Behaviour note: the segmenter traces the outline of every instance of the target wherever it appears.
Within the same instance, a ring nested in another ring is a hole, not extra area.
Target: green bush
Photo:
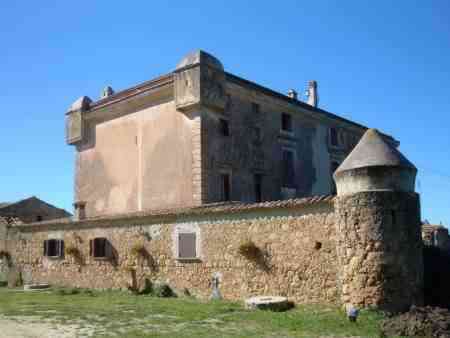
[[[144,281],[144,285],[143,287],[139,293],[139,294],[144,295],[153,294],[154,292],[154,290],[152,282],[147,278],[146,277]]]
[[[172,297],[176,297],[176,295],[172,289],[168,284],[163,283],[156,286],[155,286],[153,294],[158,297],[167,298]]]
[[[254,261],[255,261],[259,260],[262,254],[260,249],[255,245],[255,243],[250,240],[248,240],[240,244],[238,252],[243,256],[248,259]]]

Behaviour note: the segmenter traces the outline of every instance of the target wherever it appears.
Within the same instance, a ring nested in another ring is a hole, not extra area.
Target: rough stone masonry
[[[335,197],[327,196],[249,204],[241,203],[216,204],[181,209],[101,217],[76,221],[65,220],[19,225],[9,228],[9,247],[14,265],[20,267],[28,280],[68,286],[102,288],[125,288],[133,283],[133,279],[142,282],[144,278],[168,283],[179,290],[188,289],[191,293],[206,298],[211,294],[211,278],[218,275],[220,292],[227,299],[240,299],[255,295],[284,295],[297,302],[306,303],[332,303],[362,307],[373,306],[391,311],[406,310],[412,304],[421,304],[423,272],[421,253],[420,221],[418,196],[405,185],[403,191],[376,188],[390,176],[390,170],[397,170],[405,164],[382,168],[386,158],[377,158],[377,165],[346,169],[346,161],[336,173],[338,189],[340,192],[340,175],[374,175],[374,186],[359,192],[357,184],[354,192]],[[46,240],[63,240],[65,247],[72,250],[51,257],[43,255],[43,246]],[[389,147],[376,131],[369,130],[349,158],[361,151],[372,151],[366,147],[375,138],[381,147]],[[261,259],[251,260],[239,254],[239,246],[250,241],[261,251]],[[92,251],[92,240],[104,237],[110,244],[112,251],[97,258]],[[182,234],[192,234],[196,237],[193,257],[182,257]],[[415,168],[402,167],[414,176]],[[135,256],[136,247],[146,254]]]

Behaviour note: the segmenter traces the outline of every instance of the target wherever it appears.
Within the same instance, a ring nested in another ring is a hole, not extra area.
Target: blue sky
[[[4,1],[0,2],[0,108],[2,119],[0,126],[1,157],[0,174],[0,201],[11,201],[33,195],[72,211],[74,151],[64,140],[64,113],[72,102],[83,94],[97,99],[102,88],[110,83],[117,91],[173,70],[180,58],[190,50],[201,48],[217,56],[223,63],[226,70],[281,92],[295,87],[301,92],[310,78],[319,81],[320,107],[345,117],[393,135],[401,142],[401,150],[419,169],[417,191],[421,193],[422,216],[432,222],[450,224],[450,19],[450,0],[409,1],[254,1],[110,1]]]

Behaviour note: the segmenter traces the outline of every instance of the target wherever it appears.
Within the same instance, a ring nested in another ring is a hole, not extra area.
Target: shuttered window
[[[111,244],[106,238],[102,238],[98,237],[100,238],[95,238],[91,240],[90,241],[90,256],[96,258],[108,258],[112,257],[112,251],[113,249]]]
[[[197,256],[196,239],[196,233],[179,233],[178,236],[178,257],[181,258],[196,258]]]
[[[51,257],[63,257],[64,255],[64,241],[59,239],[48,239],[50,240],[45,240],[43,246],[44,256]]]

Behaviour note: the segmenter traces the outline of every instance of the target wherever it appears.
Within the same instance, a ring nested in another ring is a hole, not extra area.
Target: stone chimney
[[[312,106],[317,107],[318,105],[318,96],[317,85],[317,81],[313,80],[309,81],[308,82],[308,87],[306,93],[308,99],[307,103]]]
[[[114,91],[111,86],[106,86],[102,91],[101,95],[100,96],[101,99],[106,98],[113,95],[114,93]]]
[[[296,100],[298,99],[298,95],[297,91],[293,90],[295,89],[290,89],[288,92],[288,96],[293,99]]]
[[[80,221],[85,219],[86,217],[85,209],[86,203],[87,202],[82,201],[78,201],[73,204],[74,208],[74,213],[73,220],[76,221]]]

